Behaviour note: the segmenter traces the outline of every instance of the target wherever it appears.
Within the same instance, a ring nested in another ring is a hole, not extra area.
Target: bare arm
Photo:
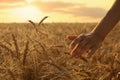
[[[112,7],[108,12],[106,15],[98,25],[94,28],[92,32],[99,36],[100,38],[104,39],[106,36],[113,28],[118,22],[120,19],[120,0],[116,0],[116,1]]]
[[[113,28],[118,22],[120,19],[120,0],[116,0],[114,4],[103,19],[101,21],[92,31],[92,32],[85,34],[81,34],[78,36],[69,36],[67,37],[71,40],[73,40],[70,45],[71,50],[72,48],[71,55],[77,57],[78,57],[82,55],[83,53],[87,53],[86,55],[87,57],[91,57],[100,46],[100,45],[106,36]]]

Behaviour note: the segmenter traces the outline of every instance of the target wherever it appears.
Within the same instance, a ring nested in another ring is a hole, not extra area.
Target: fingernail
[[[69,53],[72,54],[70,55],[74,57],[75,55],[73,52]]]
[[[91,56],[90,55],[86,55],[86,58],[91,58]]]
[[[73,49],[73,47],[70,43],[69,49]]]

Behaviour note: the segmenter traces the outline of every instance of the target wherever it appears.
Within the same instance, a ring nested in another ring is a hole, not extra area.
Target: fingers
[[[92,56],[101,45],[102,44],[97,44],[93,45],[90,49],[90,50],[87,54],[86,56],[87,58],[91,58]]]
[[[99,47],[94,46],[96,47],[94,47],[88,52],[86,57],[89,58],[93,57],[92,56],[98,48]]]
[[[73,49],[70,54],[72,55],[70,56],[77,57],[79,56],[79,50],[75,50],[78,48],[79,44],[76,44],[76,45]]]
[[[82,40],[83,40],[85,36],[83,35],[81,35],[79,36],[72,41],[70,45],[70,48],[72,49],[77,45],[75,44],[80,44]]]
[[[71,50],[72,48],[71,55],[75,57],[86,56],[88,58],[90,58],[95,52],[99,47],[101,42],[98,38],[95,38],[97,37],[91,34],[82,34],[77,37],[78,36],[68,36],[68,39],[73,40],[70,45]],[[87,53],[87,55],[83,55],[83,53]]]
[[[90,48],[89,47],[90,40],[89,39],[85,39],[83,40],[82,40],[79,46],[79,49],[84,49],[85,51],[86,48]]]
[[[72,51],[71,50],[71,55],[75,57],[81,56],[81,55],[89,50],[89,45],[86,44],[90,41],[86,40],[82,40],[84,41],[81,41],[81,43],[76,45]]]
[[[67,39],[72,40],[73,40],[78,37],[75,35],[70,35],[72,36],[67,36]]]

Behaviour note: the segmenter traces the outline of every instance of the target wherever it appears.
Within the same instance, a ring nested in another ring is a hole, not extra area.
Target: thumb
[[[68,38],[66,39],[73,40],[78,37],[75,35],[70,35],[66,37]]]

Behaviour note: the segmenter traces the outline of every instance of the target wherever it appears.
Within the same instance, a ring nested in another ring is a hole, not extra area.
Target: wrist
[[[92,35],[96,36],[99,40],[103,41],[105,39],[105,35],[103,35],[99,33],[95,32],[91,32]]]

